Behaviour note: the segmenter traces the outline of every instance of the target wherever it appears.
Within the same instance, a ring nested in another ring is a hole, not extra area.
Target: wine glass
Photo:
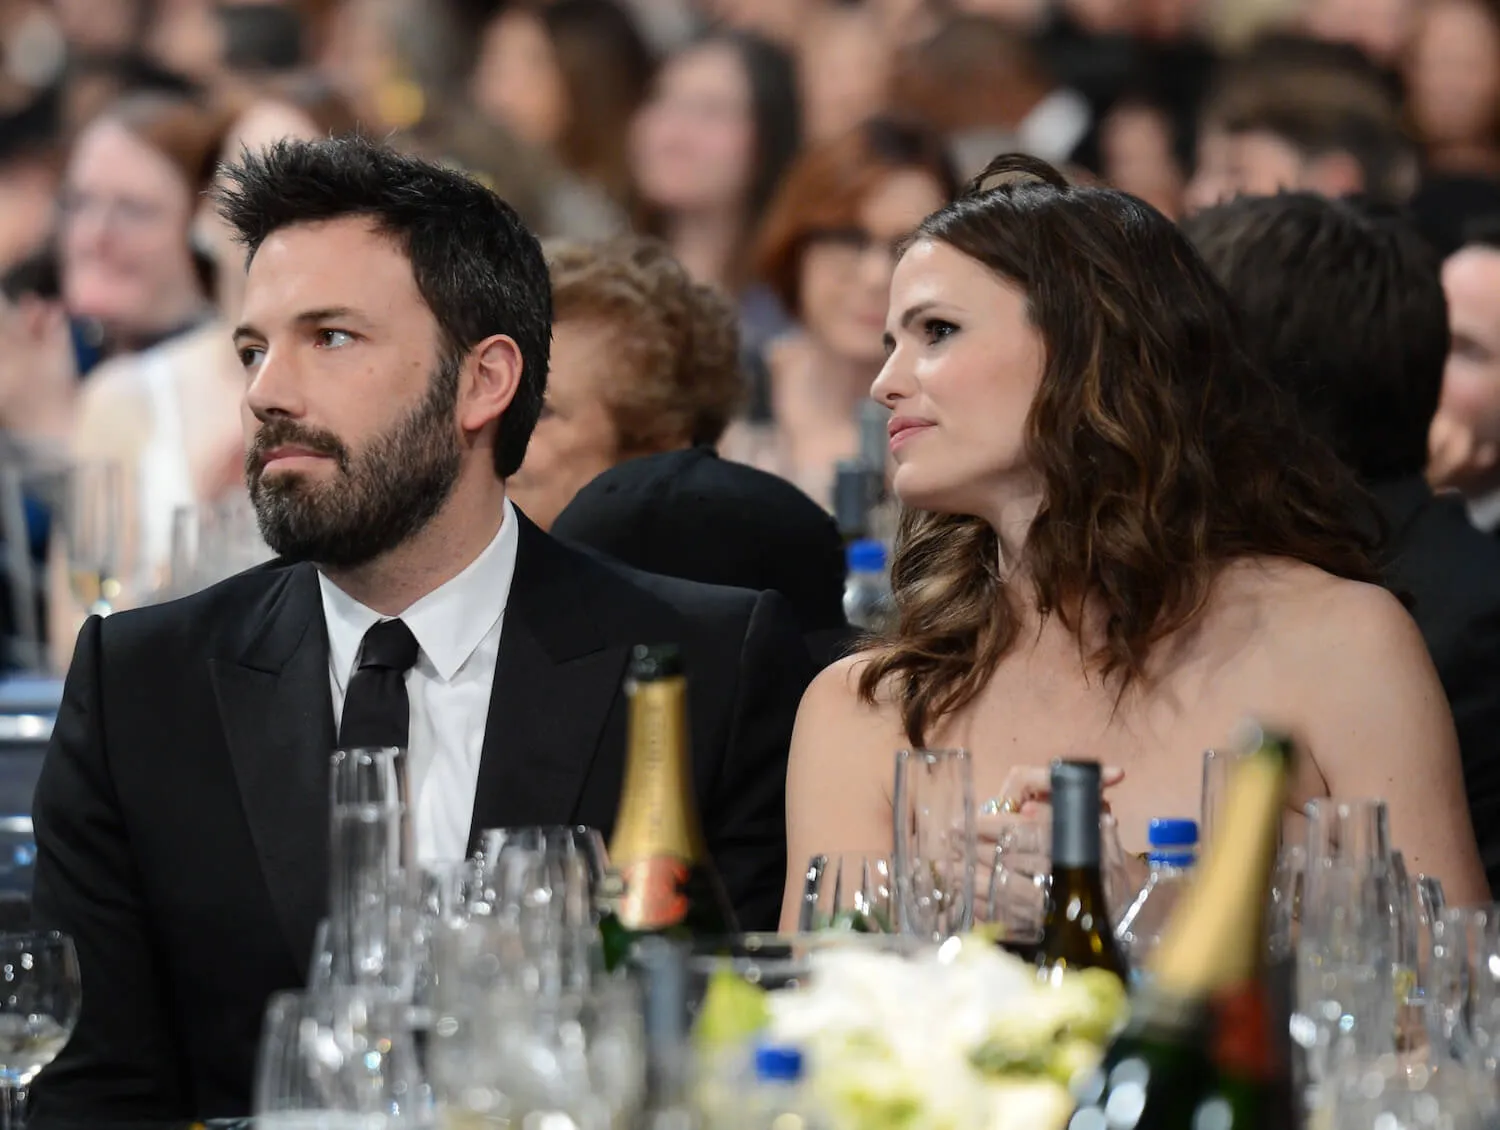
[[[76,1023],[81,1002],[81,979],[72,939],[58,932],[33,932],[0,935],[0,1130],[11,1130],[24,1124],[24,1090],[67,1044]]]
[[[74,597],[89,615],[109,615],[122,593],[121,558],[121,530],[124,519],[125,498],[123,469],[111,461],[78,464],[70,471],[65,529],[69,575]]]
[[[901,751],[897,755],[893,811],[895,820],[894,857],[902,931],[938,941],[966,932],[973,925],[976,866],[976,819],[970,754],[964,749]]]
[[[802,903],[799,909],[798,931],[803,933],[826,930],[841,930],[859,933],[889,934],[897,930],[897,911],[896,886],[891,865],[886,858],[852,853],[813,855],[806,872]]]

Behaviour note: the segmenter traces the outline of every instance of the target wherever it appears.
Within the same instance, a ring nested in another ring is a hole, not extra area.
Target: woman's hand
[[[1001,814],[1044,815],[1050,810],[1050,768],[1026,766],[1011,769],[999,794],[980,804],[980,818]],[[1102,788],[1106,794],[1102,802],[1102,811],[1110,811],[1106,792],[1123,781],[1125,774],[1122,768],[1106,766],[1102,770]]]

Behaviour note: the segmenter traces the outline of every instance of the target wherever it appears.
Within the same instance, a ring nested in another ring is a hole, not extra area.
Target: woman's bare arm
[[[780,926],[783,932],[795,932],[807,865],[813,855],[821,853],[860,852],[879,856],[889,856],[894,839],[890,798],[896,751],[903,743],[887,713],[860,702],[856,688],[860,660],[854,656],[822,671],[804,694],[792,738],[787,785],[788,877]]]

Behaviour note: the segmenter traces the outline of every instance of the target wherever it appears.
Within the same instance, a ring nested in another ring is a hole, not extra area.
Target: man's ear
[[[507,335],[494,335],[478,343],[469,353],[460,389],[459,424],[467,432],[477,432],[506,411],[516,395],[524,369],[524,363],[518,344]]]

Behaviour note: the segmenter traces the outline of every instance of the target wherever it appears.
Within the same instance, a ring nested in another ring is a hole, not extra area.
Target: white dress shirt
[[[491,543],[461,573],[412,604],[400,616],[418,642],[420,655],[405,679],[410,709],[408,764],[410,794],[414,799],[412,825],[418,863],[427,866],[462,859],[466,854],[503,619],[514,574],[519,537],[515,512],[507,499],[501,526]],[[335,718],[341,718],[345,695],[365,632],[384,617],[353,598],[320,573],[319,581],[329,643],[329,672]]]

